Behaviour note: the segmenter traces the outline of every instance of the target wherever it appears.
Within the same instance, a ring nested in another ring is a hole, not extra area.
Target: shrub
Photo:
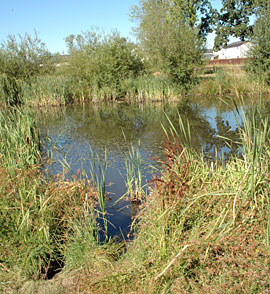
[[[12,35],[9,35],[6,41],[1,43],[0,50],[0,98],[2,102],[10,104],[18,104],[22,102],[22,84],[25,82],[30,83],[30,78],[35,77],[48,72],[52,71],[52,61],[50,53],[47,50],[44,43],[42,43],[36,32],[33,38],[28,33],[23,36],[19,35],[19,39]]]
[[[121,84],[125,79],[136,77],[143,71],[144,67],[142,60],[136,49],[135,45],[124,38],[120,36],[119,32],[114,32],[110,35],[103,37],[95,32],[90,32],[75,36],[72,35],[66,38],[66,41],[71,55],[70,64],[68,71],[77,84],[84,89],[84,94],[89,96],[98,93],[103,89],[107,90],[104,94],[108,93],[117,95],[120,94]]]

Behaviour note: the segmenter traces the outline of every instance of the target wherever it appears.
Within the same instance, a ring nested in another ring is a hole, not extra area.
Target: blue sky
[[[9,34],[15,35],[27,33],[34,34],[35,29],[38,33],[40,38],[51,52],[65,53],[66,49],[64,38],[71,34],[78,34],[97,26],[108,32],[114,29],[118,29],[123,36],[132,38],[131,30],[135,25],[130,19],[129,14],[130,8],[134,5],[138,4],[140,0],[61,0],[0,0],[0,42],[4,41]],[[213,43],[213,36],[210,36],[208,44],[208,48]],[[213,0],[214,6],[220,6],[220,0]]]
[[[0,0],[0,41],[5,40],[9,33],[14,35],[27,33],[32,34],[37,31],[41,40],[46,43],[48,49],[53,52],[61,52],[66,49],[64,39],[67,35],[76,34],[89,30],[93,27],[98,26],[108,32],[115,28],[119,30],[123,36],[129,36],[131,29],[135,24],[130,21],[129,14],[131,5],[135,5],[140,1],[134,0],[59,0]]]

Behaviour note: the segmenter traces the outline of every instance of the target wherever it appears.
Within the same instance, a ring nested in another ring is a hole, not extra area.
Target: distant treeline
[[[201,70],[207,62],[204,58],[205,42],[207,34],[216,29],[217,35],[216,45],[227,42],[225,36],[220,28],[221,20],[215,22],[213,16],[216,12],[208,1],[198,1],[190,3],[168,0],[160,2],[152,0],[144,0],[137,6],[132,8],[131,17],[139,24],[135,30],[139,42],[135,44],[115,31],[110,34],[106,34],[96,30],[66,37],[68,52],[67,56],[54,55],[49,52],[44,44],[37,35],[31,36],[27,34],[18,37],[10,36],[0,45],[0,103],[17,104],[27,103],[40,105],[47,104],[63,104],[80,101],[115,100],[123,97],[132,100],[146,100],[177,99],[190,91],[194,86],[201,83]],[[252,34],[247,30],[242,33],[232,26],[229,34],[243,38],[250,37],[254,44],[250,52],[250,60],[246,68],[253,81],[258,81],[262,84],[268,85],[270,81],[270,34],[268,29],[270,18],[270,9],[266,2],[262,1],[257,5],[245,8],[245,4],[239,4],[235,9],[234,14],[230,16],[230,7],[223,3],[224,9],[230,17],[240,17],[256,14],[257,19],[252,28]],[[250,23],[242,23],[245,28],[249,28]],[[65,62],[65,66],[55,66]],[[188,5],[193,6],[192,11]]]

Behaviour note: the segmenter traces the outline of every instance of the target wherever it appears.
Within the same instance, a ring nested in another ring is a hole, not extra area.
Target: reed
[[[99,212],[102,218],[104,229],[105,237],[107,241],[108,237],[108,223],[106,215],[106,197],[107,199],[106,190],[106,185],[107,161],[107,153],[105,148],[104,155],[104,157],[103,164],[98,154],[95,154],[91,148],[90,146],[90,173],[92,181],[94,185],[97,189],[98,201],[99,208],[100,210]]]
[[[24,84],[23,93],[24,99],[24,103],[28,105],[38,106],[55,105],[63,105],[68,104],[71,94],[69,82],[67,78],[63,76],[54,74],[55,75],[49,75],[39,76],[32,78],[30,82]]]
[[[158,101],[177,101],[181,96],[181,89],[167,77],[166,77],[159,73],[161,75],[155,76],[147,75],[141,76],[129,83],[129,87],[126,88],[127,94],[127,98],[132,101],[132,100],[145,102]]]
[[[10,285],[9,278],[20,272],[21,281],[28,279],[49,278],[55,274],[63,264],[64,259],[62,254],[68,243],[76,234],[76,225],[86,223],[88,232],[94,236],[97,228],[95,211],[96,195],[96,190],[92,188],[91,183],[82,179],[69,180],[62,178],[55,182],[50,178],[45,179],[41,171],[41,158],[39,148],[39,134],[33,114],[28,108],[20,108],[14,107],[1,109],[0,116],[1,140],[0,160],[1,164],[0,173],[0,236],[1,240],[0,249],[1,282],[0,289],[6,291],[5,285]]]
[[[243,202],[249,198],[252,203],[253,209],[258,209],[261,213],[265,213],[264,207],[269,204],[269,197],[267,183],[269,179],[269,173],[270,167],[269,163],[270,145],[270,125],[268,112],[264,110],[261,98],[250,109],[242,105],[236,108],[237,114],[242,117],[242,127],[240,127],[240,123],[238,121],[238,127],[240,130],[240,150],[243,155],[240,159],[245,169],[244,175],[246,179],[246,194],[243,200]],[[269,236],[268,234],[267,243],[269,246]],[[269,213],[267,213],[267,217],[269,220]]]
[[[33,114],[29,109],[23,109],[15,107],[13,108],[3,108],[0,112],[0,128],[1,136],[0,145],[1,149],[0,160],[3,166],[7,167],[9,169],[16,168],[20,168],[31,165],[35,163],[40,159],[39,144],[39,134]]]
[[[226,293],[227,289],[232,293],[262,293],[268,289],[269,261],[269,192],[269,120],[259,104],[248,110],[243,106],[243,122],[239,124],[240,138],[238,142],[242,155],[232,155],[231,160],[225,163],[218,160],[206,162],[203,154],[194,153],[188,145],[180,144],[179,138],[192,136],[192,130],[188,130],[188,125],[179,119],[180,127],[172,125],[164,135],[164,144],[165,160],[161,162],[161,174],[153,178],[151,194],[146,199],[142,212],[137,217],[136,236],[132,244],[119,261],[98,280],[91,281],[85,276],[81,278],[82,285],[92,293],[104,292],[139,293]]]
[[[132,146],[129,150],[128,156],[125,161],[126,171],[126,179],[127,193],[122,197],[120,199],[126,196],[130,197],[131,202],[136,203],[141,203],[144,197],[144,192],[142,182],[141,165],[141,161],[140,152],[139,148],[134,148],[134,146]]]
[[[263,86],[251,76],[247,74],[243,68],[234,67],[228,68],[215,68],[211,74],[202,75],[198,84],[194,86],[191,92],[193,96],[203,95],[212,96],[220,96],[224,97],[229,95],[239,97],[247,95],[253,95],[256,100],[262,90],[266,94],[270,91],[266,85]]]

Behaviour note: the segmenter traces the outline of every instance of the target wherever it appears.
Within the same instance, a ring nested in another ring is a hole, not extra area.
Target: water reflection
[[[132,214],[136,213],[136,208],[124,199],[113,205],[116,200],[126,192],[125,179],[126,175],[125,163],[130,147],[139,148],[141,156],[143,176],[143,186],[150,179],[152,179],[153,167],[159,167],[154,157],[163,158],[163,146],[162,125],[168,130],[172,127],[166,116],[170,119],[180,137],[180,142],[185,142],[179,127],[179,115],[185,124],[189,123],[191,136],[191,147],[198,151],[202,149],[210,156],[216,153],[221,154],[229,154],[236,146],[231,143],[230,149],[222,137],[227,137],[235,140],[237,133],[237,125],[235,117],[232,112],[225,109],[223,112],[213,107],[203,108],[200,104],[194,105],[187,103],[175,105],[162,104],[150,105],[120,103],[116,104],[76,105],[56,108],[44,109],[40,110],[39,122],[44,145],[44,152],[51,153],[54,163],[49,172],[55,174],[63,171],[63,165],[68,171],[68,177],[76,173],[78,169],[84,169],[88,175],[90,171],[91,149],[102,159],[104,155],[104,150],[107,149],[108,162],[107,179],[106,183],[110,198],[108,205],[109,222],[113,224],[109,228],[111,236],[122,233],[127,233]]]

